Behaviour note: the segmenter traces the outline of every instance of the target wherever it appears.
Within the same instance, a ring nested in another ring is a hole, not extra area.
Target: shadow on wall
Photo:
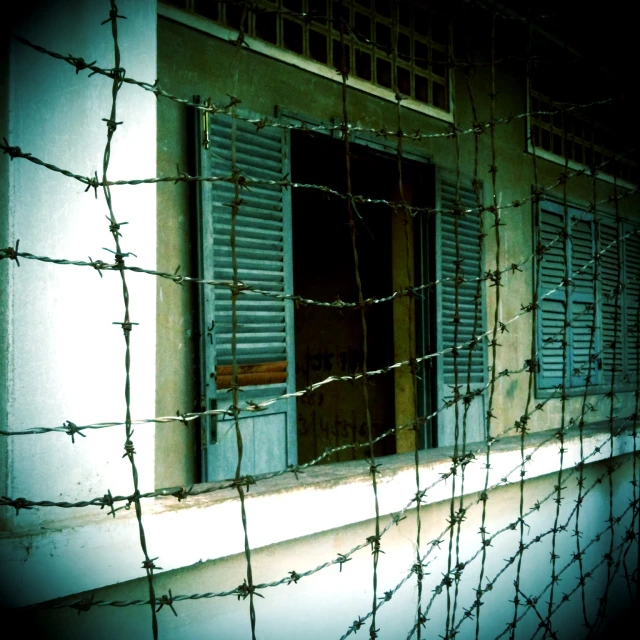
[[[638,624],[637,617],[637,608],[628,607],[614,617],[607,618],[602,628],[595,637],[598,640],[606,640],[614,638],[624,638],[629,636],[629,631],[635,628],[637,629]]]

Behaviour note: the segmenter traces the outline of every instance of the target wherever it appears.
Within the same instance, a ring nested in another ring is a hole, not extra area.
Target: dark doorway
[[[357,302],[358,294],[346,199],[312,188],[296,187],[292,194],[293,256],[294,291],[297,295],[315,300]],[[300,389],[331,376],[346,376],[363,370],[363,334],[359,310],[300,305],[295,311],[296,387]],[[298,437],[298,462],[305,463],[331,448],[347,444],[368,442],[362,384],[358,382],[332,382],[312,393],[299,398],[297,405]],[[356,203],[354,214],[360,277],[364,298],[388,296],[393,289],[392,224],[393,209],[386,204]],[[325,135],[314,135],[293,131],[291,142],[292,180],[297,183],[326,186],[342,194],[347,192],[344,142]],[[351,144],[351,192],[372,199],[398,201],[398,172],[396,159],[363,146]],[[368,334],[367,370],[371,372],[394,362],[394,312],[391,302],[369,306],[366,314]],[[368,378],[369,406],[374,438],[392,428],[396,422],[396,396],[394,372]],[[333,454],[326,462],[359,459],[369,456],[368,447],[351,448]],[[396,439],[392,433],[375,445],[375,456],[396,454]]]

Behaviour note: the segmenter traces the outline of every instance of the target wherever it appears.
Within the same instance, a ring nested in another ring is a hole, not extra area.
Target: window
[[[237,170],[250,181],[240,190],[235,239],[238,281],[262,292],[244,291],[237,297],[235,333],[241,406],[280,397],[332,376],[349,375],[362,371],[362,335],[358,310],[295,305],[290,294],[316,300],[357,301],[353,260],[344,199],[316,188],[290,187],[281,183],[288,176],[295,184],[318,185],[346,194],[343,141],[324,135],[277,127],[257,128],[246,119],[235,118],[235,160]],[[441,407],[437,420],[420,421],[420,447],[452,444],[456,420],[466,424],[468,442],[483,439],[486,368],[485,342],[472,339],[484,331],[483,275],[477,196],[470,186],[460,186],[456,203],[455,179],[426,162],[408,158],[403,166],[403,189],[407,203],[421,210],[407,221],[388,205],[359,201],[356,228],[363,293],[368,299],[388,296],[392,291],[440,280],[441,286],[423,288],[414,296],[372,305],[368,310],[368,370],[381,369],[395,362],[438,351],[445,356],[421,360],[413,373],[408,365],[371,377],[370,411],[375,438],[398,424],[407,424]],[[336,382],[303,397],[277,400],[258,412],[240,414],[244,446],[242,474],[258,474],[309,461],[328,448],[368,440],[359,384]],[[201,313],[203,406],[223,410],[231,406],[232,338],[234,330],[229,286],[202,286]],[[236,184],[219,179],[200,186],[200,259],[202,276],[208,280],[232,282],[231,219]],[[399,200],[396,157],[355,139],[351,152],[352,193],[390,202]],[[233,476],[238,459],[233,417],[225,415],[203,421],[202,436],[204,479],[209,482]],[[208,148],[200,145],[200,174],[223,177],[232,172],[232,119],[225,114],[210,116]],[[390,455],[404,449],[390,436],[378,442],[375,455]],[[363,457],[366,451],[353,448],[331,458],[333,462]],[[456,412],[452,401],[469,392],[470,400],[465,411]]]
[[[387,89],[397,89],[403,95],[445,111],[449,111],[449,74],[447,64],[450,48],[448,18],[427,8],[427,3],[408,0],[393,2],[389,0],[263,0],[248,5],[243,24],[244,34],[338,70],[345,69],[348,74]],[[198,0],[172,0],[171,4],[235,30],[240,30],[245,3],[240,0],[225,2]]]
[[[567,388],[582,389],[587,385],[595,391],[610,388],[615,376],[615,387],[619,389],[629,388],[636,381],[638,372],[637,347],[640,241],[636,230],[628,223],[602,215],[597,216],[579,209],[550,201],[543,201],[539,210],[539,243],[545,248],[539,267],[538,351],[540,355],[540,367],[537,379],[538,389],[549,389],[564,384]],[[568,273],[570,285],[562,286]],[[566,344],[563,345],[566,327]]]
[[[544,157],[562,164],[566,162],[572,170],[597,166],[600,176],[610,181],[614,178],[634,185],[638,183],[640,175],[636,145],[630,142],[625,126],[633,117],[636,107],[624,85],[617,76],[587,58],[583,58],[569,48],[553,42],[541,34],[533,33],[531,44],[530,73],[528,78],[529,152],[534,149]]]
[[[623,139],[613,131],[602,126],[593,118],[578,110],[567,110],[567,103],[555,102],[549,97],[532,89],[530,93],[531,119],[531,135],[536,149],[550,152],[555,155],[584,166],[599,166],[603,172],[618,179],[637,184],[640,177],[637,161],[625,155],[626,149]]]

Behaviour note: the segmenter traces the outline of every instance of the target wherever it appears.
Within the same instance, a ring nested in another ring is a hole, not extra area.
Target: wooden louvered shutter
[[[251,183],[255,180],[279,182],[289,173],[288,133],[278,128],[259,129],[243,120],[235,119],[236,168],[249,180],[240,191],[241,202],[236,217],[236,251],[239,282],[275,295],[263,295],[246,291],[237,298],[237,330],[236,335],[240,407],[246,406],[246,402],[258,402],[295,390],[292,302],[278,296],[292,293],[291,252],[291,193],[279,184]],[[203,345],[203,392],[208,408],[226,409],[231,405],[232,341],[231,293],[228,286],[203,286],[201,300],[201,321]],[[243,457],[242,474],[255,474],[281,469],[296,462],[295,399],[278,401],[259,413],[241,413],[240,422],[243,439]],[[201,273],[206,280],[233,282],[231,243],[232,202],[234,198],[233,182],[216,181],[202,184],[200,192],[200,235]],[[207,482],[232,477],[238,460],[234,421],[230,415],[208,421],[208,428],[203,429],[203,464]],[[231,176],[232,119],[224,114],[210,117],[208,150],[200,146],[200,173],[211,176]]]
[[[455,216],[452,212],[456,209],[456,177],[441,171],[439,178],[439,211],[436,223],[436,277],[444,282],[437,288],[436,300],[438,321],[438,351],[448,350],[438,361],[438,407],[453,398],[455,381],[454,354],[449,350],[458,346],[457,364],[459,392],[465,394],[468,382],[472,390],[484,389],[487,379],[486,340],[482,339],[470,350],[469,345],[474,337],[485,332],[486,327],[484,303],[485,283],[481,285],[478,299],[478,278],[483,277],[483,257],[480,246],[479,237],[481,227],[477,198],[469,179],[462,180],[459,189],[459,208],[473,210],[458,217],[458,233],[459,253],[456,252]],[[464,402],[458,402],[458,427],[461,441],[464,427],[468,442],[481,441],[485,436],[486,395],[484,391],[470,403],[465,425],[463,424]],[[450,445],[454,442],[455,424],[455,407],[451,406],[441,412],[438,422],[438,446]],[[456,262],[458,254],[462,261],[460,269],[462,280],[458,286],[457,324],[453,321],[456,314],[455,294]],[[456,341],[455,325],[458,325]]]
[[[616,291],[621,283],[620,263],[621,259],[621,244],[619,240],[618,225],[614,220],[602,220],[599,226],[600,246],[601,255],[600,263],[601,307],[602,360],[604,382],[610,385],[615,367],[617,383],[622,381],[623,349],[623,327],[622,323],[623,293],[616,295]]]
[[[594,288],[595,264],[594,257],[596,250],[595,228],[592,216],[570,208],[569,232],[571,276],[572,282],[569,288],[570,308],[570,319],[571,325],[568,332],[569,348],[568,353],[569,360],[567,373],[572,387],[581,387],[586,385],[587,376],[591,372],[590,386],[599,381],[598,363],[595,358],[598,352],[598,336],[596,332],[592,335],[592,327],[594,327],[594,307],[596,299]]]
[[[625,381],[636,386],[638,379],[638,359],[640,355],[640,345],[638,339],[639,334],[640,312],[640,237],[630,225],[624,224],[622,229],[626,237],[624,244],[625,265],[624,278],[625,285],[624,290],[625,301],[624,318],[625,322],[624,339],[624,361]]]
[[[563,375],[563,350],[562,343],[565,318],[566,288],[560,285],[565,276],[564,240],[560,237],[565,228],[565,218],[561,207],[554,203],[544,202],[540,204],[540,217],[539,221],[540,243],[546,248],[539,266],[540,280],[538,288],[539,311],[537,328],[539,369],[537,376],[538,388],[552,388],[562,383]]]
[[[538,284],[539,308],[537,333],[540,368],[537,377],[538,388],[547,389],[562,384],[563,376],[567,387],[584,387],[590,372],[590,386],[599,383],[600,379],[598,354],[600,350],[600,333],[596,330],[592,332],[596,299],[594,288],[596,240],[593,216],[582,211],[569,207],[553,202],[544,202],[540,204],[539,223],[540,243],[546,248],[540,264],[540,280]],[[570,276],[570,284],[563,285],[567,271]],[[564,330],[566,321],[566,349],[563,348]]]

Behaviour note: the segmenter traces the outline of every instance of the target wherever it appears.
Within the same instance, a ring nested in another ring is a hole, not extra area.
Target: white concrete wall
[[[54,265],[22,258],[19,265],[6,259],[0,265],[2,282],[7,288],[6,328],[9,346],[4,381],[7,387],[7,425],[9,430],[62,425],[67,419],[77,424],[124,420],[125,344],[121,327],[112,323],[124,320],[122,288],[119,273],[105,273],[102,279],[94,269]],[[8,104],[9,130],[1,132],[10,143],[47,162],[83,176],[101,175],[107,128],[102,119],[110,116],[112,80],[103,76],[89,74],[13,41],[10,47]],[[9,166],[9,203],[7,235],[12,246],[20,238],[20,249],[37,255],[80,260],[99,259],[112,263],[114,244],[105,215],[109,214],[102,190],[85,192],[84,184],[22,159],[14,159]],[[34,499],[73,501],[104,492],[132,493],[130,462],[123,458],[124,427],[91,432],[73,444],[68,436],[59,433],[2,439],[9,465],[3,494]],[[93,2],[67,0],[36,4],[22,21],[16,19],[15,32],[50,50],[80,57],[106,68],[114,67],[114,53],[110,24],[99,24],[109,16],[109,1]],[[117,120],[123,122],[114,134],[108,178],[115,179],[155,176],[155,96],[126,83],[119,92]],[[155,382],[155,281],[153,277],[127,274],[132,321],[140,323],[131,333],[132,417],[153,417]],[[122,249],[137,254],[126,262],[154,268],[156,258],[154,185],[112,187],[115,219],[129,223],[122,228]],[[156,74],[156,2],[127,0],[118,3],[119,12],[127,18],[118,22],[122,60],[127,76],[153,82]],[[134,440],[142,490],[153,486],[154,430],[151,426],[136,429]],[[18,528],[72,515],[61,508],[35,512],[23,511],[7,525]]]
[[[263,640],[323,640],[341,637],[358,617],[371,611],[372,581],[372,557],[367,546],[340,570],[336,564],[294,584],[260,590],[265,599],[256,598],[257,637]],[[368,521],[252,551],[252,564],[256,583],[279,580],[295,569],[299,574],[332,559],[359,544],[374,532],[374,521]],[[166,606],[159,614],[160,638],[243,640],[250,637],[248,602],[231,596],[175,603],[176,618]],[[44,638],[151,638],[151,618],[148,605],[123,608],[95,607],[79,616],[73,609],[33,613],[34,628]],[[193,594],[232,590],[244,581],[246,566],[243,553],[155,576],[156,594]],[[527,518],[523,541],[532,545],[524,554],[521,573],[521,589],[529,596],[539,596],[550,581],[552,537],[548,532],[553,525],[556,507],[553,497]],[[378,572],[378,595],[393,588],[406,576],[415,560],[416,518],[415,510],[383,537]],[[478,495],[466,496],[464,505],[470,507],[462,526],[458,559],[468,563],[463,573],[456,608],[457,622],[474,601],[482,559],[473,555],[480,549],[481,505],[474,505]],[[480,638],[495,638],[513,617],[515,564],[511,565],[482,598]],[[378,638],[404,640],[415,621],[417,588],[413,575],[380,609],[377,620]],[[607,478],[587,495],[580,518],[581,543],[584,547],[606,528],[609,506],[609,486]],[[637,541],[614,553],[613,580],[607,612],[609,619],[633,603],[624,579],[625,569],[631,574],[637,566]],[[576,549],[575,520],[569,517],[577,498],[576,475],[566,481],[558,525],[569,525],[556,537],[557,573],[570,561]],[[493,490],[487,503],[487,529],[492,535],[518,518],[520,493],[517,484]],[[488,547],[483,584],[493,581],[519,546],[519,531],[506,530]],[[552,616],[552,627],[560,638],[571,639],[585,636],[579,590]],[[422,511],[422,554],[428,553],[431,541],[441,535],[449,515],[449,501],[427,505]],[[449,535],[439,548],[434,548],[425,571],[423,605],[428,603],[447,570]],[[614,516],[624,513],[632,496],[630,457],[613,476]],[[92,592],[96,600],[125,600],[148,597],[146,581],[141,579]],[[444,589],[435,599],[421,637],[436,638],[444,635],[448,596]],[[606,564],[602,564],[587,582],[586,593],[589,620],[593,624],[606,581]],[[557,473],[526,481],[524,511],[554,491]],[[607,531],[584,555],[584,572],[591,571],[609,549],[610,535]],[[562,575],[553,595],[555,604],[578,585],[578,565],[574,562]],[[532,638],[539,620],[531,609],[519,625],[516,638]],[[606,471],[606,462],[591,464],[585,472],[585,490]],[[631,522],[630,511],[615,528],[614,545],[618,546]],[[458,639],[475,638],[475,618],[461,623]],[[543,593],[538,605],[540,613],[546,618],[549,591]],[[192,544],[190,536],[174,540],[176,546]],[[369,637],[367,623],[355,637]],[[547,534],[538,542],[531,542],[540,534]],[[257,524],[249,518],[249,529]],[[454,589],[450,593],[453,612]],[[241,518],[238,508],[234,520]]]

